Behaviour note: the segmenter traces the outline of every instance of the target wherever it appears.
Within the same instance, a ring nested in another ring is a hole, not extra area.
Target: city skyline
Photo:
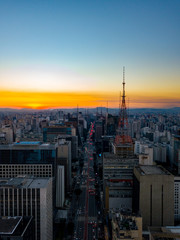
[[[141,108],[148,107],[161,108],[180,107],[180,71],[179,67],[180,59],[180,32],[179,27],[180,17],[179,13],[180,7],[180,1],[115,1],[108,2],[102,1],[75,1],[61,2],[53,1],[33,1],[29,2],[19,1],[14,2],[10,0],[5,2],[0,0],[0,28],[1,32],[0,45],[0,107],[27,108],[35,108],[39,109],[65,107],[70,108],[77,107],[97,107],[104,106],[119,107],[119,94],[122,89],[122,68],[126,66],[126,93],[130,108]]]

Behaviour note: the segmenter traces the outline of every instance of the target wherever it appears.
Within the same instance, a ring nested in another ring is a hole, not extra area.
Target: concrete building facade
[[[106,213],[107,212],[115,209],[128,208],[132,210],[132,204],[133,182],[133,169],[138,163],[138,159],[132,158],[128,158],[124,159],[117,155],[108,153],[104,153],[103,158],[103,179],[104,197],[104,201]]]
[[[33,216],[35,225],[35,240],[53,240],[53,209],[52,182],[52,178],[37,178],[24,176],[20,176],[15,178],[5,178],[0,180],[0,216]]]
[[[133,203],[133,210],[140,213],[143,219],[143,229],[146,230],[150,226],[165,226],[169,225],[170,226],[174,225],[174,176],[162,167],[158,166],[138,166],[140,167],[135,167],[134,172],[134,180]]]
[[[58,165],[57,168],[57,172],[56,187],[56,207],[63,207],[65,196],[65,189],[64,174],[64,166],[62,166]]]
[[[64,166],[65,178],[65,192],[66,192],[70,191],[71,187],[71,179],[72,181],[71,174],[71,142],[63,139],[62,140],[58,142],[57,149],[57,166],[59,165]]]

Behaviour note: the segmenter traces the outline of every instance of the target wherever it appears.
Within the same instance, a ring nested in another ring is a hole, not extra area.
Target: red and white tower
[[[118,125],[117,131],[115,139],[114,146],[117,148],[121,147],[124,153],[125,148],[127,150],[129,149],[130,151],[129,147],[132,147],[132,140],[128,133],[128,119],[126,103],[125,86],[125,67],[123,67],[123,93],[121,97],[122,98],[121,105],[119,120]],[[115,151],[117,154],[117,149]],[[122,152],[121,150],[120,152]],[[127,152],[129,152],[128,150]]]

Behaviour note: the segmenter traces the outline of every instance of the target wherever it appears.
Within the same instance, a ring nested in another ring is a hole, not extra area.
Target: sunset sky
[[[94,107],[107,106],[107,101],[109,107],[118,107],[119,96],[122,87],[123,65],[126,69],[126,91],[127,99],[130,108],[152,107],[159,108],[180,107],[180,0],[174,0],[82,0],[29,0],[0,0],[0,107],[31,108],[40,108],[77,107]]]

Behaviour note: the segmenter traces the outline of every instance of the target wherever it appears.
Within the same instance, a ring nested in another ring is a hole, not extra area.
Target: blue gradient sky
[[[142,102],[148,95],[147,106],[164,101],[164,107],[170,98],[171,106],[180,106],[180,0],[160,0],[144,1],[114,0],[108,1],[97,0],[81,1],[77,0],[65,1],[50,1],[0,0],[0,87],[2,91],[71,92],[110,92],[113,96],[117,94],[117,101],[121,89],[122,75],[122,66],[126,67],[127,94],[132,102],[137,103]],[[107,100],[111,101],[109,94]]]

